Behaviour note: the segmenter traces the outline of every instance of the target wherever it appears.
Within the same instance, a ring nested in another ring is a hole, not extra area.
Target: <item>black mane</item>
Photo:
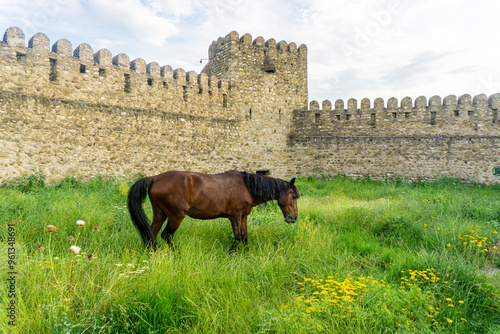
[[[253,174],[242,172],[245,177],[245,183],[248,190],[252,196],[255,202],[259,202],[263,203],[272,200],[277,200],[282,194],[290,189],[290,183],[286,181],[279,179],[266,176],[258,174]]]

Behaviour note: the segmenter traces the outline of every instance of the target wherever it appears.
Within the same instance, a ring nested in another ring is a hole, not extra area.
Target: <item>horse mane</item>
[[[266,176],[259,174],[253,174],[242,172],[245,178],[245,183],[248,190],[253,198],[255,202],[266,202],[272,200],[276,200],[280,197],[282,193],[288,191],[290,187],[290,183],[286,181],[279,179]]]

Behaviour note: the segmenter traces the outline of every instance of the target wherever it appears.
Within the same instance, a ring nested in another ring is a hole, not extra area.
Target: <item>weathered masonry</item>
[[[209,63],[200,74],[144,61],[139,58],[131,61],[125,53],[113,56],[107,48],[96,51],[86,43],[74,48],[69,40],[62,39],[51,45],[47,36],[38,32],[27,41],[20,28],[10,27],[5,33],[0,49],[0,181],[32,173],[40,169],[51,179],[73,176],[86,178],[97,175],[131,176],[139,173],[150,175],[173,169],[219,172],[230,169],[267,173],[280,177],[343,173],[354,176],[399,176],[415,178],[457,177],[485,182],[497,182],[491,170],[500,164],[500,127],[498,117],[500,95],[456,96],[409,99],[375,100],[373,105],[365,98],[358,107],[357,100],[336,101],[334,107],[329,101],[308,103],[306,46],[238,34],[234,32],[213,42],[209,49]]]

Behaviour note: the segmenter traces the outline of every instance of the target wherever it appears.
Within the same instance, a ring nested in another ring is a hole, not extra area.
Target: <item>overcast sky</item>
[[[241,0],[113,0],[0,0],[0,32],[11,26],[17,26],[25,32],[27,42],[34,33],[43,32],[49,37],[52,44],[62,37],[71,40],[74,49],[81,43],[89,43],[95,52],[102,48],[108,48],[113,54],[126,53],[131,59],[142,58],[148,63],[154,61],[160,64],[200,72],[205,63],[200,64],[200,59],[207,58],[209,43],[234,30],[241,36],[249,32],[255,40],[257,36],[308,45],[309,99],[318,101],[355,98],[359,101],[367,96],[372,101],[379,96],[386,100],[393,96],[399,100],[408,95],[414,100],[419,96],[446,95],[478,94],[483,93],[489,95],[500,92],[500,0],[418,0],[414,1],[400,0],[264,0],[245,1]]]

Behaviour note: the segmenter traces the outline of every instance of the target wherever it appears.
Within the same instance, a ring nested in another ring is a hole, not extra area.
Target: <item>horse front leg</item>
[[[245,244],[248,242],[247,231],[247,216],[245,216],[242,218],[241,225],[241,239]]]
[[[234,252],[237,246],[242,239],[241,231],[242,227],[242,220],[240,217],[236,218],[234,217],[229,218],[229,219],[231,223],[233,231],[234,236],[234,240],[229,252],[230,253]]]
[[[238,244],[242,241],[246,244],[248,240],[247,233],[247,216],[243,216],[245,217],[237,218],[230,218],[234,236],[234,241],[230,249],[230,253],[232,253],[236,248]]]

